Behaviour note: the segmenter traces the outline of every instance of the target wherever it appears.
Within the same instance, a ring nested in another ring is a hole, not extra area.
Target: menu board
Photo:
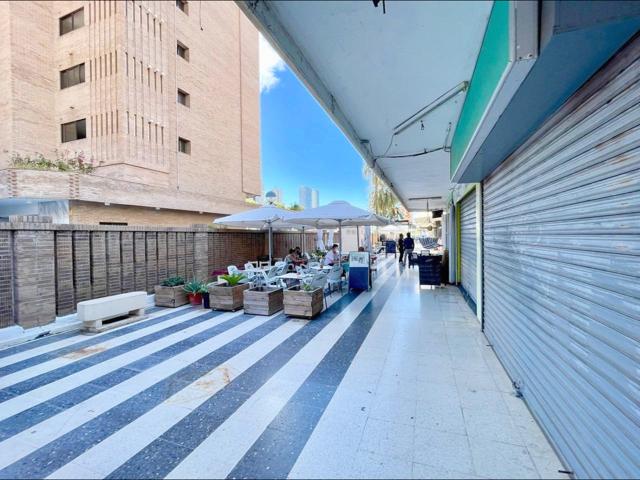
[[[350,252],[349,257],[349,288],[357,290],[368,290],[370,287],[370,256],[369,252]]]
[[[364,267],[368,268],[370,264],[369,257],[369,252],[350,252],[349,257],[349,267],[352,268]]]

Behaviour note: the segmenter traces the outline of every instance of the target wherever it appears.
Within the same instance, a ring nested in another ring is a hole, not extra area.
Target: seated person
[[[303,257],[302,252],[300,247],[295,247],[294,249],[296,257],[296,265],[304,264],[307,262],[306,258]]]
[[[293,249],[289,249],[288,254],[285,258],[284,261],[288,263],[286,264],[291,264],[295,265],[297,257],[295,254],[295,250]]]
[[[338,252],[338,246],[337,244],[333,244],[331,248],[327,253],[324,258],[324,265],[332,266],[335,264],[339,264],[340,262],[340,256]]]

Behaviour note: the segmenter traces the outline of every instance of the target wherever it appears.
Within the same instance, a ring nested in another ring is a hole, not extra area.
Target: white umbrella
[[[325,246],[323,240],[323,232],[325,232],[321,229],[318,229],[317,232],[316,246],[318,250],[324,250],[325,248]]]
[[[319,228],[334,228],[338,227],[340,232],[340,256],[342,253],[342,226],[347,224],[347,220],[355,220],[370,216],[370,212],[352,205],[345,201],[335,201],[326,205],[302,211],[285,220],[288,222],[303,225],[307,225]]]
[[[271,264],[273,252],[272,243],[273,228],[291,228],[296,226],[284,221],[293,216],[293,212],[275,207],[271,205],[266,205],[258,208],[215,219],[212,223],[241,228],[253,228],[268,229],[269,250],[269,261]]]
[[[359,227],[362,226],[387,226],[390,222],[389,220],[381,216],[376,214],[370,213],[368,216],[364,217],[357,218],[345,221],[341,224],[344,226],[356,226],[356,231],[357,243],[358,247],[360,246],[359,237]]]

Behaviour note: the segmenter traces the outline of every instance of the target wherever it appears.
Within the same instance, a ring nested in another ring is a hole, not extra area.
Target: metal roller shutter
[[[581,89],[530,141],[497,169],[484,183],[484,310],[485,332],[512,379],[521,386],[524,398],[567,465],[578,477],[621,478],[640,478],[640,59],[640,50],[636,41]]]
[[[477,243],[476,220],[476,189],[474,189],[462,199],[460,203],[460,212],[461,264],[461,282],[464,289],[475,302],[477,302]]]

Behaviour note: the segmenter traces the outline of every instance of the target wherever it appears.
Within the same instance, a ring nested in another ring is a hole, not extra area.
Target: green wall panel
[[[509,63],[509,0],[498,0],[494,2],[481,47],[469,87],[451,145],[450,168],[450,175],[453,176],[461,161],[465,151],[472,138],[475,131]]]

